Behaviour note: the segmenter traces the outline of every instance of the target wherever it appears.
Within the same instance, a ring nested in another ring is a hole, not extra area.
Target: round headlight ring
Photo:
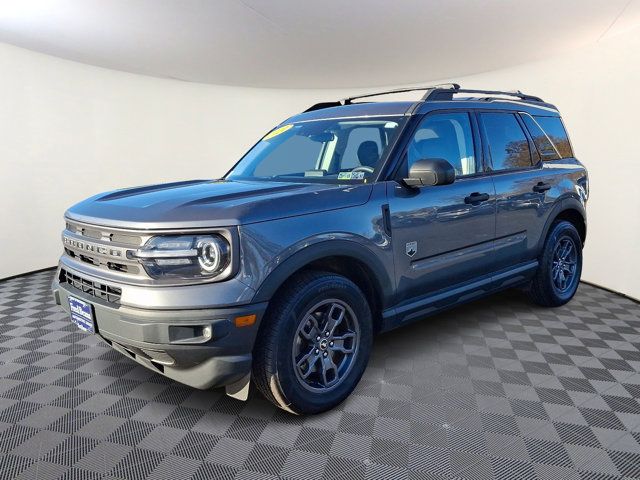
[[[198,256],[198,261],[201,268],[208,273],[216,272],[220,267],[222,254],[219,243],[215,239],[212,238],[208,239],[202,239],[197,242]]]

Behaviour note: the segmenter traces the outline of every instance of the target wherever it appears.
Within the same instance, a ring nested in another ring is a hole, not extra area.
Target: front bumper
[[[115,349],[146,367],[181,383],[200,389],[229,385],[240,380],[250,372],[253,347],[260,322],[268,303],[263,303],[223,308],[199,308],[189,309],[181,308],[176,310],[140,308],[111,303],[86,293],[66,282],[60,283],[60,268],[51,286],[55,300],[65,311],[69,312],[68,296],[74,296],[93,305],[96,333]],[[256,314],[256,322],[249,326],[236,327],[234,321],[236,317]],[[212,332],[210,340],[196,335],[189,337],[188,332],[200,332],[203,326],[210,326]],[[185,291],[191,287],[184,286]],[[153,289],[162,287],[147,287]]]

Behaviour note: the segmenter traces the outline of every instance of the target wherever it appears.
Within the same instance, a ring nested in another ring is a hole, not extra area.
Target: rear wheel
[[[534,302],[542,306],[553,307],[565,304],[573,297],[577,289],[580,279],[582,267],[582,244],[579,234],[574,225],[566,221],[560,221],[553,224],[546,239],[544,249],[539,259],[540,264],[537,272],[529,287],[529,295]]]
[[[365,296],[353,282],[339,275],[321,272],[305,272],[295,276],[274,299],[261,327],[254,352],[253,369],[253,381],[264,396],[278,406],[294,413],[317,413],[330,409],[344,400],[356,386],[366,367],[372,343],[372,331],[371,312]]]

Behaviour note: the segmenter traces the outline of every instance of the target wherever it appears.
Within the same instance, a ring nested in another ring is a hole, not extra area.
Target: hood
[[[188,228],[215,227],[240,225],[361,205],[367,201],[371,192],[371,185],[338,185],[311,183],[289,183],[254,181],[196,180],[190,181],[155,185],[125,189],[97,195],[75,205],[67,211],[66,216],[71,219],[93,224],[114,227],[142,229]]]

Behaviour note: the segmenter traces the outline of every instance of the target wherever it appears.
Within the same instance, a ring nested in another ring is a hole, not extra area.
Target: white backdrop
[[[518,88],[525,92],[540,96],[559,108],[568,129],[576,155],[588,168],[590,179],[590,197],[588,205],[588,226],[583,279],[640,299],[640,123],[639,119],[640,101],[637,91],[640,80],[640,27],[609,38],[593,46],[544,61],[459,79],[462,84],[482,88]]]
[[[63,227],[63,213],[68,206],[98,192],[131,186],[175,180],[220,177],[258,139],[278,122],[323,98],[334,99],[335,92],[241,88],[217,86],[162,79],[99,68],[33,52],[0,43],[0,232],[1,261],[0,278],[56,264],[61,248],[59,235]]]
[[[0,278],[54,265],[61,249],[58,235],[63,226],[62,215],[67,206],[97,192],[127,186],[173,180],[218,177],[265,131],[286,117],[317,101],[335,99],[356,91],[281,90],[226,87],[164,80],[92,67],[0,44],[0,132],[0,164],[2,175],[0,194],[0,244],[2,251]],[[590,47],[544,61],[454,80],[467,87],[522,90],[545,98],[561,109],[577,155],[589,168],[591,181],[588,234],[583,278],[640,299],[640,198],[636,184],[640,176],[640,162],[636,153],[638,99],[633,90],[640,81],[640,30],[636,29],[607,39]]]

